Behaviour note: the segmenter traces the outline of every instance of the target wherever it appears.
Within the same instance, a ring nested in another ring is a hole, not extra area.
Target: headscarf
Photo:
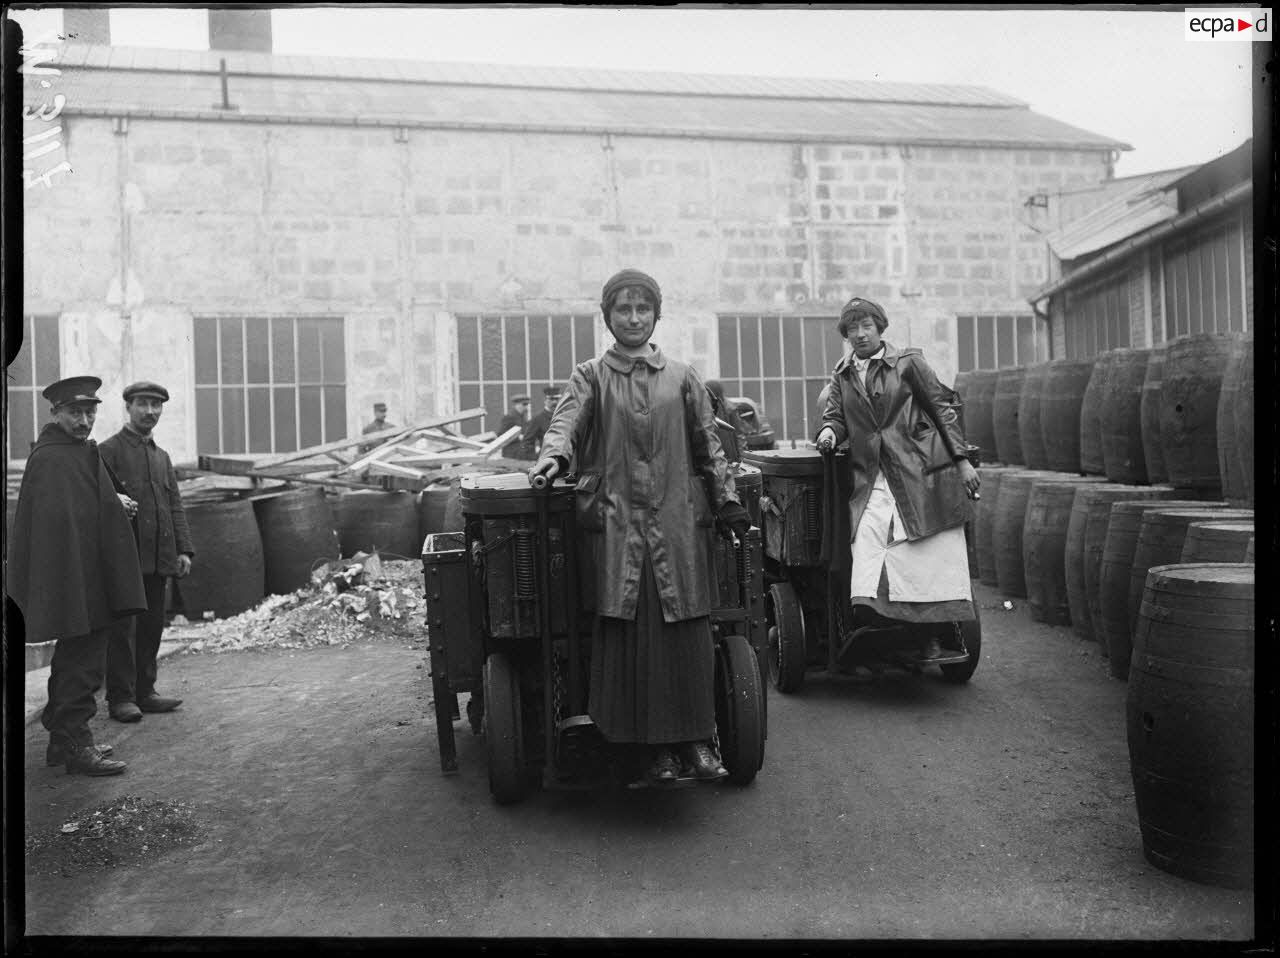
[[[608,325],[611,308],[618,294],[625,288],[634,286],[642,288],[649,292],[654,301],[655,322],[660,318],[662,297],[659,285],[652,277],[641,271],[633,269],[623,269],[608,280],[604,285],[602,293],[601,306],[606,325]]]

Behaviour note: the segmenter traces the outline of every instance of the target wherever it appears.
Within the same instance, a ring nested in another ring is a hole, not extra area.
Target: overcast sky
[[[848,7],[829,9],[570,7],[323,7],[281,7],[272,12],[274,43],[277,53],[709,73],[719,73],[982,85],[1019,98],[1043,115],[1132,144],[1115,170],[1119,176],[1206,162],[1238,146],[1252,133],[1252,42],[1186,42],[1182,11],[1109,10],[1081,5],[1058,11],[1012,6],[996,10]],[[148,8],[111,10],[112,41],[122,45],[208,49],[204,10]],[[11,11],[29,33],[61,28],[61,10],[48,8]]]

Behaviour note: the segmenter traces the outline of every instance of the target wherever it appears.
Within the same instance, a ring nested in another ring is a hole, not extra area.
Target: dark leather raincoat
[[[883,359],[872,360],[866,374],[866,391],[860,383],[851,358],[842,359],[833,372],[822,423],[835,431],[837,445],[847,439],[853,492],[849,504],[851,539],[856,532],[876,478],[882,469],[904,523],[906,537],[913,541],[962,524],[970,517],[970,502],[955,465],[968,448],[956,415],[957,395],[940,382],[918,348],[901,349],[885,341]]]
[[[631,358],[613,350],[576,367],[544,437],[541,457],[559,456],[577,472],[577,516],[584,546],[585,569],[593,571],[595,611],[601,615],[630,620],[636,616],[639,573],[647,546],[667,623],[709,615],[713,582],[710,562],[715,510],[738,498],[718,436],[710,399],[701,379],[688,364],[667,358],[655,346],[646,358]]]

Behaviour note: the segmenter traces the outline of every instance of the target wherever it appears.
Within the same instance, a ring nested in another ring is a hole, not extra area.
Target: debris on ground
[[[187,625],[180,632],[188,653],[231,651],[267,647],[300,649],[365,642],[383,635],[426,639],[424,588],[421,561],[386,561],[376,553],[358,553],[348,560],[334,560],[313,571],[311,584],[290,594],[268,596],[254,608],[232,617]]]
[[[149,861],[176,847],[198,845],[204,840],[207,830],[192,804],[127,795],[86,810],[61,823],[52,823],[43,831],[26,838],[26,869],[29,874],[70,876],[82,870],[134,865]]]

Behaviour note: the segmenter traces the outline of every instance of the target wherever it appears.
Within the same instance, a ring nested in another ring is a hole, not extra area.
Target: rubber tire
[[[729,773],[727,782],[742,786],[752,782],[763,763],[764,751],[764,691],[760,677],[757,657],[746,638],[740,635],[728,634],[716,645],[715,707],[722,762]]]
[[[787,582],[780,582],[772,585],[768,591],[774,625],[769,627],[769,670],[771,681],[777,690],[784,693],[798,692],[804,683],[807,653],[804,614],[793,587]]]
[[[498,804],[511,804],[523,800],[532,791],[525,759],[521,695],[518,677],[507,656],[493,651],[486,659],[483,670],[483,682],[485,706],[483,719],[488,757],[489,788],[492,796]]]
[[[974,606],[976,619],[960,623],[965,646],[969,653],[968,661],[961,663],[939,665],[943,680],[955,684],[962,684],[970,679],[977,667],[981,652],[981,626],[980,615],[975,601]]]

